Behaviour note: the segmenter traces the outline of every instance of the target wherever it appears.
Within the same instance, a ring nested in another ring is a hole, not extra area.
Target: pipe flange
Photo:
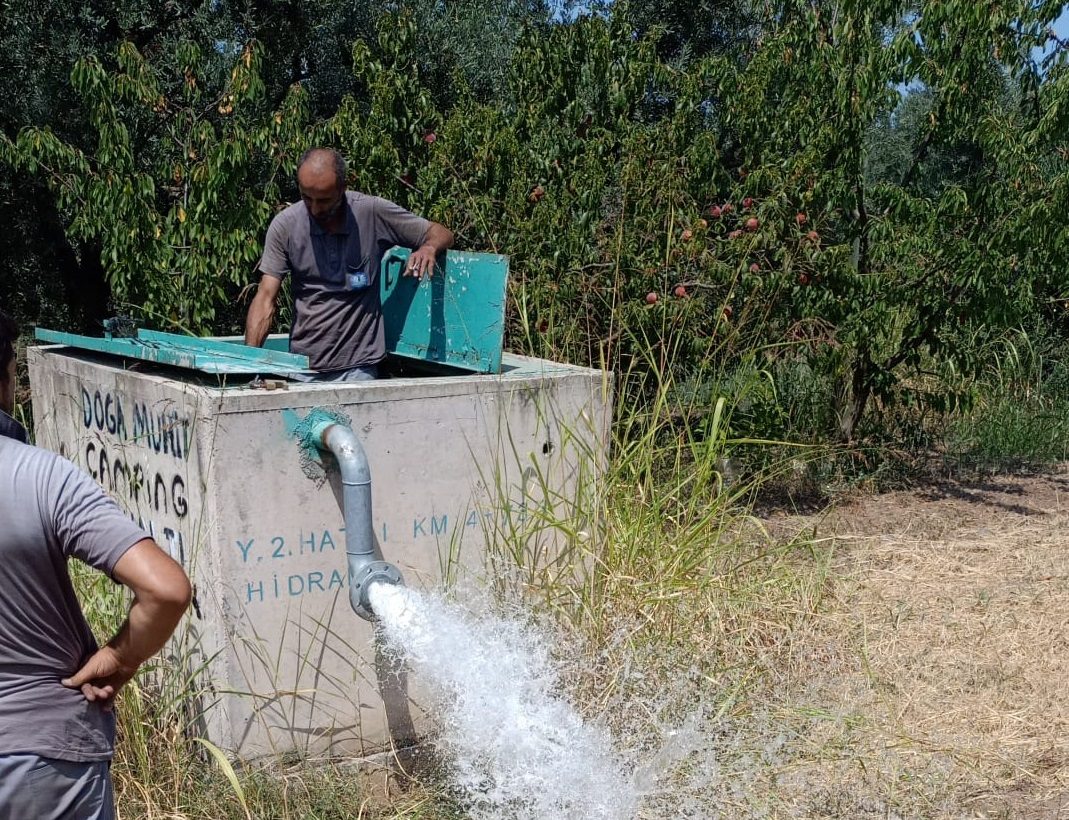
[[[403,578],[398,568],[389,562],[381,561],[373,561],[366,564],[350,576],[350,602],[353,609],[360,617],[370,621],[375,617],[369,599],[369,591],[374,584],[381,583],[403,586]]]

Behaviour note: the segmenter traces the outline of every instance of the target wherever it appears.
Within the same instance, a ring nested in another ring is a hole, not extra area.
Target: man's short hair
[[[323,148],[313,148],[304,152],[300,157],[297,168],[298,175],[303,166],[310,160],[318,162],[328,159],[333,166],[338,187],[345,187],[347,169],[345,160],[337,150]]]
[[[15,355],[15,346],[18,335],[18,327],[12,318],[2,310],[0,310],[0,381],[6,376],[8,366],[11,360]]]

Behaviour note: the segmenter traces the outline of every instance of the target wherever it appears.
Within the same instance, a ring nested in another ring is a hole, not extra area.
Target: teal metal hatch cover
[[[449,251],[430,278],[421,281],[401,275],[411,251],[394,247],[384,256],[380,271],[380,289],[387,352],[399,357],[444,364],[468,372],[499,373],[501,368],[509,258],[503,255]],[[138,359],[218,375],[264,375],[293,376],[310,372],[309,358],[274,347],[252,348],[234,339],[227,340],[138,329],[114,321],[106,327],[117,332],[99,338],[39,328],[34,332],[38,340],[133,359]]]
[[[272,349],[256,348],[216,339],[138,329],[135,336],[110,336],[102,338],[77,335],[37,327],[34,334],[39,340],[112,355],[158,363],[218,375],[253,375],[266,373],[283,376],[307,372],[309,368],[308,357]]]
[[[509,260],[505,255],[448,251],[444,263],[437,266],[433,276],[422,281],[401,275],[411,251],[394,247],[384,257],[380,273],[380,286],[387,350],[401,357],[441,363],[472,372],[499,373],[501,368]]]

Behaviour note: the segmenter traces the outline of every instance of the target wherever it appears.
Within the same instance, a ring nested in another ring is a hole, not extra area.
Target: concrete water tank
[[[333,463],[302,441],[302,423],[312,412],[327,413],[351,425],[367,452],[373,481],[374,529],[382,555],[401,569],[409,586],[437,587],[463,576],[484,576],[503,531],[527,530],[521,562],[529,573],[567,571],[570,560],[549,520],[561,513],[596,480],[606,443],[612,396],[605,372],[498,352],[492,372],[465,372],[449,330],[427,333],[443,342],[433,351],[414,334],[394,331],[388,368],[393,377],[365,383],[330,385],[250,377],[255,370],[272,366],[257,359],[241,374],[231,360],[249,350],[231,340],[168,341],[162,334],[143,334],[144,339],[109,339],[29,348],[28,355],[37,443],[71,459],[90,474],[186,568],[195,584],[196,605],[187,618],[189,645],[183,664],[204,669],[199,680],[206,738],[231,753],[245,758],[290,752],[368,755],[416,739],[426,727],[423,692],[376,651],[372,625],[354,615],[348,603],[341,487]],[[450,256],[454,283],[465,279]],[[151,355],[134,355],[134,344],[153,349]],[[273,337],[270,348],[285,348],[285,337]],[[289,355],[266,350],[260,359]]]

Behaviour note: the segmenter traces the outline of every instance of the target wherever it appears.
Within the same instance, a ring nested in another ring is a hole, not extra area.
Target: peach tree
[[[851,440],[870,401],[909,398],[948,408],[960,397],[931,375],[942,366],[974,372],[979,364],[962,326],[995,331],[1016,325],[1066,296],[1066,161],[1065,70],[1057,58],[1043,75],[1031,52],[1045,42],[1057,6],[1013,3],[988,8],[961,1],[905,5],[894,3],[840,3],[831,8],[791,4],[789,21],[764,40],[734,85],[747,91],[728,104],[723,122],[732,134],[740,166],[750,169],[739,193],[751,199],[760,227],[737,238],[757,263],[745,298],[768,301],[780,333],[794,336],[835,370],[840,384],[837,425],[840,437]],[[881,142],[900,113],[905,85],[914,84],[923,115],[916,128],[903,134],[907,146],[897,161],[873,170],[889,147]]]
[[[43,180],[51,188],[68,220],[68,235],[99,245],[116,308],[157,325],[171,325],[195,332],[212,330],[239,288],[251,281],[264,227],[279,200],[279,176],[292,172],[297,156],[310,139],[304,93],[296,86],[276,111],[266,108],[260,75],[263,53],[254,42],[237,55],[229,75],[220,80],[210,75],[196,45],[180,44],[176,56],[180,74],[162,75],[128,42],[118,48],[116,70],[107,71],[95,57],[77,62],[70,81],[86,108],[94,137],[91,151],[63,141],[48,128],[26,128],[13,140],[0,136],[0,159]]]

